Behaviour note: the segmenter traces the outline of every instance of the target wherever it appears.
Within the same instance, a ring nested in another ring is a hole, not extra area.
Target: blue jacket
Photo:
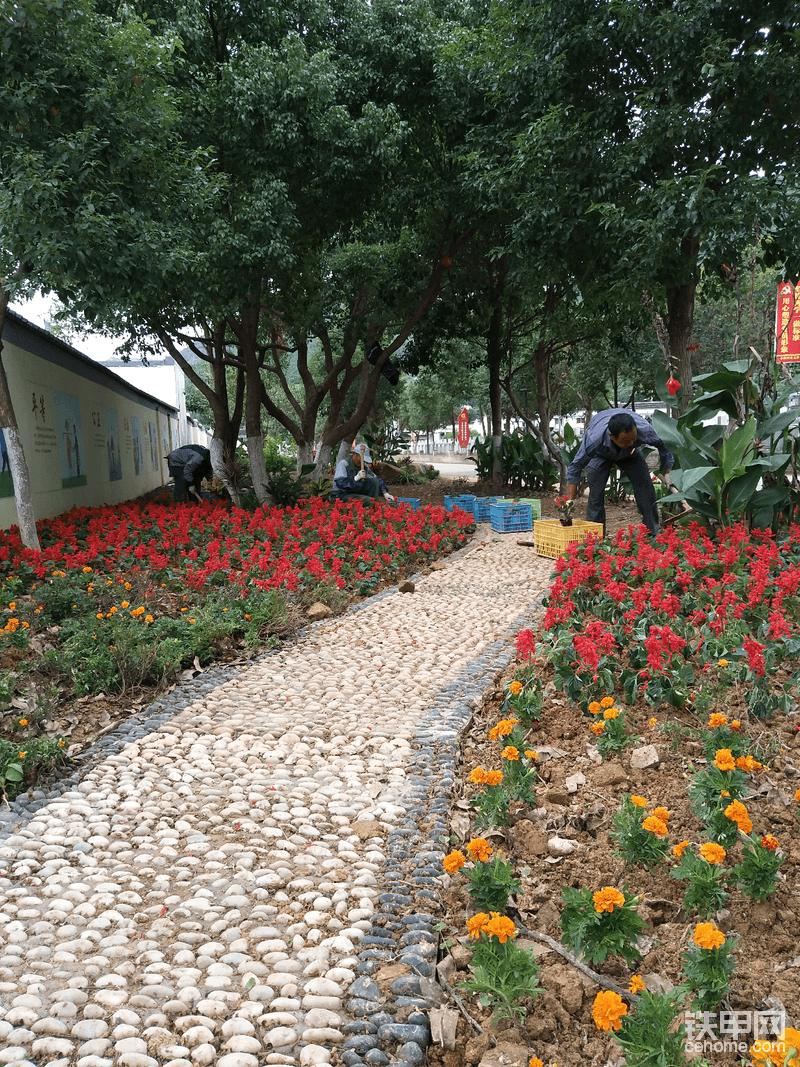
[[[590,421],[586,429],[578,452],[572,461],[567,472],[567,483],[578,484],[581,472],[587,465],[593,468],[599,468],[605,464],[609,466],[632,457],[640,444],[651,445],[658,449],[661,461],[661,471],[672,470],[674,458],[651,425],[640,415],[627,409],[607,409],[597,413]],[[626,450],[619,449],[611,439],[608,429],[608,424],[612,416],[621,413],[630,415],[637,427],[637,440],[633,448]]]

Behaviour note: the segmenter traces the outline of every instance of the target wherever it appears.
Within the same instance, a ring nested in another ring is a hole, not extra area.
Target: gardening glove
[[[394,502],[395,499],[390,493],[386,492],[383,495],[385,500],[389,502]]]
[[[354,480],[356,481],[360,481],[364,480],[366,476],[366,472],[363,470],[361,470],[355,475]]]

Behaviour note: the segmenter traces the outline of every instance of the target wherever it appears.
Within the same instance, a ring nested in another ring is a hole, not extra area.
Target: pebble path
[[[424,1064],[430,1036],[427,1011],[442,996],[435,975],[440,880],[458,736],[490,683],[511,659],[513,633],[536,613],[549,583],[553,562],[482,526],[471,545],[416,582],[415,593],[387,592],[307,630],[300,640],[250,666],[138,729],[138,737],[99,754],[83,774],[28,802],[14,802],[0,826],[0,1064],[24,1067],[258,1067],[265,1064]]]

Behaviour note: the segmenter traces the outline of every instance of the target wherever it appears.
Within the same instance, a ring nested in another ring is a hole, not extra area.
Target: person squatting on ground
[[[567,499],[575,500],[582,470],[587,467],[586,475],[589,491],[586,520],[603,524],[604,534],[606,520],[604,492],[611,468],[616,465],[630,480],[643,523],[654,537],[659,531],[659,515],[650,471],[638,446],[642,444],[655,446],[659,451],[662,474],[668,475],[674,463],[672,455],[651,425],[640,415],[625,409],[607,409],[597,413],[588,423],[579,450],[567,470]]]
[[[371,469],[371,456],[365,444],[354,444],[351,456],[344,455],[337,461],[333,481],[334,487],[331,495],[333,499],[351,499],[355,497],[367,497],[373,500],[382,497],[389,502],[393,502],[394,498],[388,491],[386,484]]]
[[[173,501],[201,501],[201,486],[204,478],[211,479],[213,474],[210,453],[208,449],[200,445],[190,444],[173,450],[167,457],[168,469],[174,481]]]

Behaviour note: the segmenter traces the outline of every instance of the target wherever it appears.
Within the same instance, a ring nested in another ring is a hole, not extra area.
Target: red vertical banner
[[[776,312],[776,359],[778,363],[787,363],[800,362],[800,281],[796,287],[789,282],[779,283],[778,290]]]
[[[471,435],[468,412],[464,407],[458,417],[458,444],[462,447],[468,447]]]

